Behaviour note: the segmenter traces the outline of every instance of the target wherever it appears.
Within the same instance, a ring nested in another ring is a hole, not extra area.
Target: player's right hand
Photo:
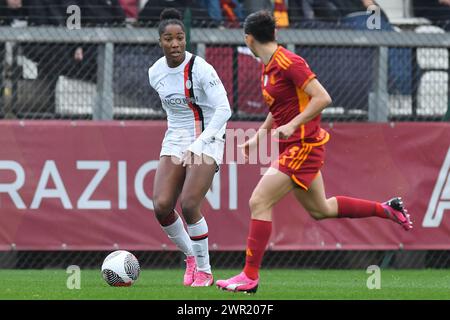
[[[244,156],[245,163],[248,163],[249,156],[250,150],[255,148],[257,145],[257,139],[253,137],[245,142],[245,143],[238,145],[238,148],[241,148],[243,156]]]

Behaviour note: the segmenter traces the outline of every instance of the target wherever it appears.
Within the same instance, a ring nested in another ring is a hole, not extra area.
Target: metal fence
[[[119,119],[136,120],[165,118],[157,94],[148,85],[147,70],[162,54],[158,41],[158,31],[154,28],[84,28],[79,30],[51,27],[28,27],[24,28],[0,27],[1,86],[3,94],[0,100],[0,119],[83,119],[104,120]],[[281,44],[304,57],[333,98],[333,104],[323,112],[324,121],[441,121],[450,119],[449,102],[449,63],[450,33],[420,33],[409,31],[397,32],[337,30],[289,29],[278,32],[278,39]],[[216,68],[226,88],[233,111],[233,120],[262,120],[267,111],[260,93],[260,65],[245,47],[241,29],[213,29],[191,29],[191,51],[203,57]],[[264,267],[299,268],[365,268],[371,264],[397,268],[450,268],[450,251],[349,251],[337,250],[332,251],[280,252],[268,251],[264,263]],[[65,251],[23,252],[13,250],[0,253],[0,268],[33,268],[66,267],[71,264],[95,268],[101,265],[106,252],[71,252]],[[169,268],[183,266],[183,256],[178,252],[135,252],[143,267]],[[214,267],[241,268],[244,260],[244,252],[211,251],[211,262]]]
[[[78,30],[54,27],[28,27],[22,28],[0,27],[0,55],[4,60],[2,74],[3,95],[0,106],[0,117],[26,119],[93,119],[98,120],[121,119],[147,119],[164,118],[157,93],[148,85],[147,69],[163,54],[158,42],[158,31],[153,28],[85,28]],[[450,33],[431,33],[376,31],[293,29],[279,31],[278,39],[281,44],[304,57],[333,98],[333,104],[324,111],[324,121],[441,121],[449,118],[449,61]],[[244,46],[242,29],[195,29],[191,31],[191,51],[205,58],[216,68],[226,88],[233,111],[233,120],[260,120],[265,117],[267,111],[260,92],[260,64]]]
[[[351,251],[345,250],[323,251],[269,251],[265,253],[262,268],[335,269],[365,269],[371,265],[377,265],[382,268],[399,269],[450,268],[450,251],[434,250],[404,250],[391,251],[371,250]],[[93,269],[99,269],[109,252],[97,251],[12,251],[0,252],[0,268],[15,269],[29,269],[66,268],[71,265],[77,265],[82,268]],[[137,257],[142,268],[156,268],[163,269],[178,268],[185,268],[184,255],[179,251],[133,251],[133,254]],[[210,258],[212,269],[225,268],[232,268],[239,269],[243,267],[245,262],[245,251],[210,251]]]

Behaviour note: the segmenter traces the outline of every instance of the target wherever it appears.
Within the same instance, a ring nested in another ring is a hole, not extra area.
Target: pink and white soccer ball
[[[118,250],[111,253],[105,258],[101,268],[102,276],[107,283],[112,286],[130,286],[138,279],[140,272],[140,266],[138,261],[136,257],[131,253],[127,251],[123,250]]]

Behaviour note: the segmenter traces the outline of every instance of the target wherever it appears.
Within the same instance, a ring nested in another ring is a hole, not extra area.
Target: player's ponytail
[[[182,15],[180,11],[174,8],[166,8],[161,12],[160,17],[160,21],[158,29],[159,33],[159,36],[163,34],[167,25],[174,24],[179,25],[182,29],[184,31],[186,30],[182,21]]]

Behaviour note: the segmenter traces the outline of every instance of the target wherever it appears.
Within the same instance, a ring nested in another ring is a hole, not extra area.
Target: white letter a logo
[[[422,226],[425,227],[438,227],[441,223],[444,214],[446,210],[450,210],[450,148],[449,148],[443,165],[441,169],[434,189],[429,203],[427,211],[424,218]]]

